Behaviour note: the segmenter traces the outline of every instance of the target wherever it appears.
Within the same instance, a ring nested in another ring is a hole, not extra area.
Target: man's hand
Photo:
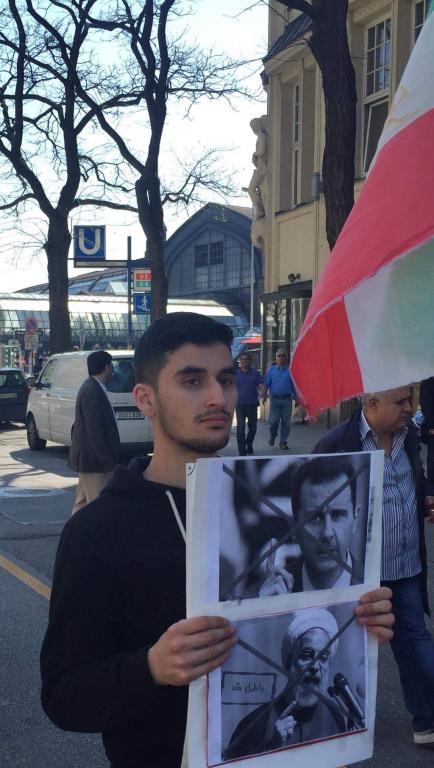
[[[148,663],[154,681],[161,685],[173,685],[177,686],[186,685],[195,679],[212,671],[222,664],[227,658],[231,649],[236,643],[235,628],[225,619],[221,617],[199,617],[180,621],[171,626],[148,651]]]
[[[359,604],[355,609],[356,619],[358,624],[367,628],[368,632],[376,636],[380,644],[390,641],[393,636],[392,626],[396,620],[392,612],[392,606],[391,602],[392,592],[388,587],[381,587],[361,596]]]
[[[276,722],[274,728],[281,740],[282,744],[289,738],[292,736],[297,722],[292,715],[288,714],[294,707],[292,702],[282,713],[278,720]]]
[[[272,552],[265,560],[265,568],[266,576],[259,589],[259,597],[266,597],[289,593],[292,593],[294,582],[293,575],[285,568],[283,563],[278,562],[278,557],[279,549]],[[268,547],[273,546],[277,543],[277,539],[273,538],[269,542]]]

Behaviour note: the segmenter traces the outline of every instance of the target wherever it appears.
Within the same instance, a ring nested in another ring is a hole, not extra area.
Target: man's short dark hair
[[[107,352],[103,350],[98,350],[90,353],[87,359],[87,364],[89,376],[101,374],[105,369],[112,361],[112,356]]]
[[[191,343],[200,346],[207,346],[217,343],[223,343],[230,351],[233,338],[232,330],[226,325],[217,321],[210,317],[195,313],[183,312],[175,312],[167,315],[153,322],[142,336],[136,348],[134,356],[134,364],[136,381],[150,384],[155,387],[157,386],[158,376],[168,360],[169,355],[184,344]]]
[[[251,354],[247,351],[244,351],[240,353],[239,358],[245,357],[249,358],[250,362],[252,359],[252,358]]]
[[[308,482],[314,485],[321,485],[323,482],[336,479],[344,475],[348,476],[353,508],[354,511],[356,507],[356,499],[357,483],[355,470],[353,465],[347,456],[336,456],[332,457],[319,457],[305,462],[301,466],[294,474],[292,479],[291,492],[292,508],[295,519],[300,508],[300,499],[301,489],[304,483]]]

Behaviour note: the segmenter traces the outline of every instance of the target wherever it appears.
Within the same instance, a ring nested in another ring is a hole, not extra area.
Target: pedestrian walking
[[[134,391],[137,406],[152,422],[154,441],[153,457],[133,460],[128,468],[119,466],[99,497],[70,519],[63,530],[56,559],[48,627],[41,653],[42,705],[52,721],[65,730],[102,733],[105,750],[112,768],[180,768],[182,757],[187,709],[188,684],[222,665],[236,641],[235,632],[227,619],[220,616],[204,616],[186,619],[185,558],[186,463],[216,455],[228,442],[236,399],[235,373],[230,348],[232,333],[228,327],[209,318],[191,313],[172,313],[152,323],[140,340],[135,353],[136,385]],[[356,610],[357,620],[382,641],[391,637],[390,590],[380,588],[364,596]]]
[[[79,480],[72,515],[98,496],[101,490],[110,478],[119,459],[120,441],[115,415],[108,399],[106,386],[112,375],[112,359],[110,354],[101,349],[88,354],[87,363],[89,376],[79,389],[75,409],[75,417],[68,466],[79,473]]]
[[[253,443],[257,428],[257,409],[259,404],[258,395],[258,389],[262,390],[263,378],[257,369],[251,367],[252,360],[251,356],[248,352],[244,352],[240,355],[239,364],[239,368],[236,373],[236,383],[238,398],[236,410],[237,426],[237,437],[238,451],[240,456],[251,455],[254,453],[253,448]],[[247,437],[246,434],[246,419],[247,421]]]
[[[383,585],[389,586],[393,591],[392,603],[396,621],[391,646],[398,668],[405,702],[413,722],[414,742],[419,745],[434,744],[434,641],[425,624],[424,611],[428,613],[426,548],[424,533],[425,504],[433,502],[432,489],[426,481],[420,455],[420,444],[416,428],[411,420],[411,388],[407,386],[378,393],[365,395],[362,408],[357,409],[351,418],[328,433],[315,447],[314,453],[327,453],[384,450],[383,527],[381,578]]]
[[[276,361],[268,369],[264,378],[264,386],[263,397],[264,403],[268,392],[270,396],[269,426],[270,432],[269,445],[274,446],[280,424],[280,437],[279,448],[288,450],[288,438],[291,425],[292,403],[296,396],[295,388],[290,374],[289,369],[287,354],[284,349],[278,349],[276,353]]]

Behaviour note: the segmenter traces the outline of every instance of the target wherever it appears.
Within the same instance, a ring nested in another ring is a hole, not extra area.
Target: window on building
[[[428,5],[428,0],[417,0],[414,4],[414,33],[413,42],[415,43],[419,35],[427,15]]]
[[[224,283],[224,244],[222,239],[214,242],[198,244],[195,245],[195,288],[198,290],[223,287]]]
[[[293,103],[292,126],[292,140],[291,157],[292,179],[292,205],[295,206],[299,203],[299,172],[300,150],[300,85],[295,85],[293,89]]]
[[[224,281],[224,254],[223,241],[210,242],[210,274],[209,272],[210,287],[214,288],[223,287]]]
[[[367,172],[374,156],[383,127],[388,114],[390,86],[391,52],[391,18],[386,18],[367,29],[365,87],[363,173]]]
[[[199,290],[208,288],[208,244],[201,244],[199,245],[195,245],[195,287]]]

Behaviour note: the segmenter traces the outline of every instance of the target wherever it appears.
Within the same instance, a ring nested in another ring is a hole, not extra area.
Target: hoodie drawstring
[[[186,539],[186,530],[183,524],[178,511],[175,501],[171,492],[166,489],[165,492],[170,504],[177,523],[182,536],[185,543]]]

